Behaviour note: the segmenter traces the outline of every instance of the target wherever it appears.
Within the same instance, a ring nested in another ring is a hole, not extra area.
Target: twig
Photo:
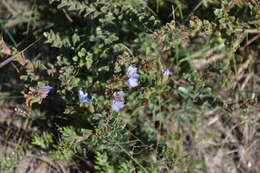
[[[0,68],[1,68],[9,63],[17,57],[23,53],[28,49],[31,47],[42,38],[42,37],[38,39],[32,43],[24,49],[18,53],[10,57],[1,63],[0,64]]]
[[[235,32],[244,32],[254,34],[260,33],[260,28],[255,28],[257,29],[235,29]]]
[[[241,90],[243,90],[250,79],[250,77],[251,79],[253,75],[252,74],[248,74],[246,78],[241,87]]]
[[[136,159],[123,148],[120,144],[116,143],[116,145],[118,145],[122,151],[128,155],[139,167],[143,169],[144,172],[148,172],[147,171]]]
[[[242,51],[246,48],[244,47],[246,47],[255,41],[260,37],[260,34],[257,35],[251,39],[246,43],[246,45],[239,49]]]
[[[71,17],[69,15],[65,9],[62,10],[65,16],[69,21],[71,23],[73,23],[73,21]]]
[[[185,22],[187,22],[189,19],[193,14],[200,6],[203,2],[205,0],[202,0],[198,1],[197,5],[192,9],[187,18]]]
[[[215,55],[213,56],[209,59],[196,59],[192,60],[192,64],[193,68],[197,69],[201,69],[216,61],[221,59],[225,57],[227,54],[218,54],[220,55]]]

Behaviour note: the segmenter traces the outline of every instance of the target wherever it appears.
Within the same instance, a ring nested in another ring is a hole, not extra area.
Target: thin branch
[[[0,68],[4,67],[6,65],[19,56],[21,56],[21,54],[25,52],[25,51],[31,47],[43,37],[41,37],[35,41],[28,46],[24,49],[18,53],[10,57],[1,63],[0,64]]]

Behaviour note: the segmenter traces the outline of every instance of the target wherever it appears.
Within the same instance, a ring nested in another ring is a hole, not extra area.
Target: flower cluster
[[[135,73],[137,72],[137,68],[135,67],[129,66],[128,69],[127,75],[129,79],[128,79],[127,83],[129,87],[133,88],[138,86],[138,82],[139,74]]]
[[[126,95],[125,94],[123,91],[119,91],[114,93],[114,97],[111,101],[112,109],[114,111],[119,112],[120,109],[124,108],[124,99]],[[137,68],[132,66],[129,66],[128,68],[127,75],[129,79],[128,79],[127,83],[129,87],[133,88],[138,86],[138,82],[139,74],[137,74]],[[85,93],[81,90],[79,90],[78,95],[80,103],[90,102],[90,100],[88,97],[88,93]],[[162,71],[164,77],[167,78],[171,74],[169,70],[167,69]]]
[[[119,91],[119,92],[114,93],[114,98],[111,102],[112,106],[112,110],[116,111],[116,112],[120,111],[118,110],[124,107],[124,101],[125,93],[123,91]]]

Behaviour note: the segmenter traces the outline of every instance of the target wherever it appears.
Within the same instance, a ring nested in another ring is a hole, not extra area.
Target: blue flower
[[[128,78],[137,78],[140,76],[135,72],[137,72],[137,68],[132,66],[130,66],[129,65],[127,74]]]
[[[54,87],[48,86],[42,86],[44,87],[39,87],[39,89],[43,91],[50,90]]]
[[[139,86],[138,85],[138,83],[137,78],[130,78],[127,82],[128,86],[132,88]]]
[[[114,93],[114,98],[111,102],[112,106],[112,110],[116,111],[116,112],[120,111],[118,110],[124,107],[124,101],[125,93],[123,91],[119,91],[119,92]]]
[[[116,99],[113,99],[111,102],[112,106],[112,110],[113,110],[117,112],[119,112],[119,109],[124,108],[124,103],[123,102]]]
[[[171,73],[169,70],[170,69],[165,69],[167,70],[162,70],[164,76],[168,77]]]
[[[83,94],[85,93],[81,90],[80,90],[78,94],[79,99],[80,103],[90,102],[90,99],[88,97],[88,93]]]
[[[124,100],[125,94],[123,91],[120,91],[114,94],[114,95],[117,99],[117,96],[119,100]]]
[[[44,86],[42,87],[38,87],[38,95],[42,98],[46,98],[49,92],[49,90],[50,90],[54,87],[48,86]]]
[[[129,66],[128,69],[127,74],[128,78],[129,78],[127,82],[128,86],[132,88],[138,86],[138,82],[139,74],[135,73],[137,72],[137,68],[132,66]]]

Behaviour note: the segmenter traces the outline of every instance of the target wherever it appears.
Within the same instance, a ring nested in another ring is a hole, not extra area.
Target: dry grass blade
[[[246,70],[247,68],[248,70],[248,67],[253,60],[252,56],[249,56],[247,60],[238,68],[236,77],[234,78],[236,78],[232,88],[234,89],[242,78],[246,75],[244,75]],[[246,79],[243,85],[243,89],[245,86],[245,85],[252,76],[251,75],[247,75]]]
[[[196,59],[192,60],[192,67],[195,69],[201,69],[206,67],[210,64],[218,60],[222,59],[227,55],[225,54],[221,54],[219,55],[215,55],[211,57],[208,59]]]
[[[230,53],[226,53],[222,54],[212,55],[217,51],[225,47],[225,45],[223,42],[222,44],[217,47],[216,47],[212,49],[211,49],[203,55],[203,58],[199,59],[195,59],[191,60],[192,66],[195,69],[201,69],[206,67],[210,64],[218,60],[222,59],[227,56],[231,54]],[[210,56],[212,57],[209,57]]]

